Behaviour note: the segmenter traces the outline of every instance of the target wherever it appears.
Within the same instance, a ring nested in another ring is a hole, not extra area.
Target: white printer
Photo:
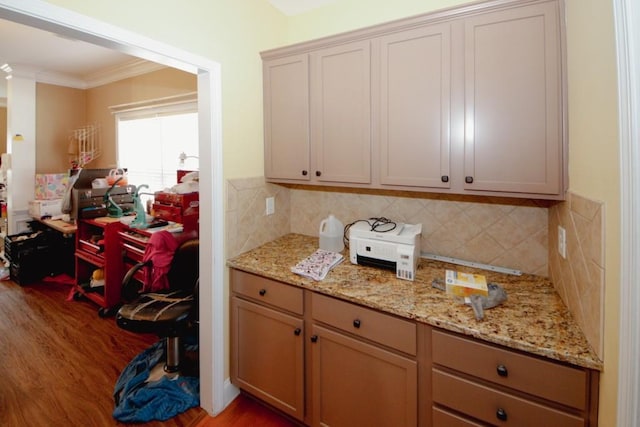
[[[398,223],[395,228],[385,232],[383,227],[373,230],[371,225],[366,221],[359,221],[349,227],[349,250],[351,263],[382,268],[395,271],[397,278],[414,281],[420,252],[420,240],[422,224],[406,224]]]

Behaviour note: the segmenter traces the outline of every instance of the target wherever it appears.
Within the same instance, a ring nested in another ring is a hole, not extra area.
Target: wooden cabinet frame
[[[349,425],[382,425],[438,427],[437,422],[463,426],[484,425],[495,422],[497,407],[487,406],[488,399],[504,404],[514,420],[522,419],[523,414],[535,414],[558,426],[566,422],[573,426],[596,427],[598,422],[599,372],[547,359],[451,332],[288,284],[231,269],[231,380],[236,385],[307,425],[321,426],[345,423]],[[460,390],[476,396],[476,401],[458,397]],[[504,363],[511,376],[503,376],[497,367]]]
[[[232,316],[232,378],[235,384],[289,415],[300,420],[304,418],[304,365],[303,319],[232,296],[231,308]],[[260,354],[260,359],[255,358]]]
[[[563,0],[493,0],[439,11],[260,53],[266,70],[273,64],[306,55],[310,58],[308,91],[296,83],[300,89],[291,101],[299,106],[297,113],[309,113],[310,138],[304,132],[302,119],[276,123],[269,103],[265,103],[265,166],[267,180],[276,183],[306,183],[327,186],[563,200],[568,187],[566,107],[566,78]],[[344,80],[331,78],[321,64],[322,58],[370,43],[370,74],[362,73],[361,79],[346,66]],[[306,175],[291,176],[288,164],[300,164],[300,159],[288,161],[306,141],[310,151]],[[281,154],[274,147],[274,133],[298,135],[299,144]],[[370,80],[370,116],[365,118],[367,108],[360,102],[366,98],[347,89],[367,86]],[[265,70],[265,100],[274,98],[273,84]],[[370,154],[365,152],[368,119],[370,123]],[[287,165],[275,167],[280,160]]]

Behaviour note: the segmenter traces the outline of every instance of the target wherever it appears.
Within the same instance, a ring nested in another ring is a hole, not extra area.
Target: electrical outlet
[[[558,251],[561,256],[566,259],[566,231],[564,227],[558,226]]]
[[[267,197],[266,200],[266,207],[265,214],[267,215],[271,215],[275,213],[275,201],[274,197]]]

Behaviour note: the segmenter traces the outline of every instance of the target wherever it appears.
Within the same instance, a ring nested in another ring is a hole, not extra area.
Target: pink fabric
[[[143,258],[143,262],[151,261],[152,265],[151,276],[151,280],[143,285],[142,292],[155,292],[168,289],[169,285],[167,275],[169,271],[174,254],[179,245],[179,243],[169,231],[160,231],[152,234],[147,244]]]

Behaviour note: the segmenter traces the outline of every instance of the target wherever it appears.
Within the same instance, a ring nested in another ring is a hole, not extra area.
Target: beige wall
[[[304,15],[288,18],[280,14],[264,0],[221,0],[214,2],[183,2],[175,0],[139,0],[135,2],[115,0],[109,2],[78,0],[48,0],[53,3],[116,25],[220,62],[222,67],[223,126],[225,178],[259,177],[263,172],[261,74],[260,51],[286,44],[356,28],[466,2],[452,1],[396,0],[390,8],[387,2],[372,2],[368,0],[342,0]],[[617,117],[614,38],[611,0],[567,0],[570,158],[570,187],[576,194],[604,202],[606,239],[605,248],[606,275],[604,355],[605,368],[601,384],[600,426],[616,426],[618,337],[617,322],[619,283],[618,273],[620,236],[619,225],[618,145],[616,126]]]
[[[36,132],[37,136],[36,147],[36,173],[59,173],[67,171],[70,165],[67,153],[69,132],[76,128],[95,123],[100,126],[102,145],[102,156],[86,166],[92,168],[110,168],[116,166],[116,153],[115,120],[109,107],[113,106],[157,99],[197,91],[196,75],[170,68],[160,70],[86,90],[76,89],[53,85],[38,83],[36,87]]]
[[[69,169],[68,142],[69,132],[86,124],[86,94],[84,90],[46,84],[36,83],[36,173],[64,173]]]
[[[601,426],[616,426],[617,406],[619,329],[620,259],[620,191],[617,89],[617,77],[612,0],[567,0],[566,6],[567,34],[569,120],[569,154],[570,190],[577,194],[603,203],[605,235],[604,337],[604,371],[601,377],[600,410],[599,418]]]
[[[100,125],[103,155],[88,166],[94,168],[112,168],[118,166],[126,167],[126,165],[117,165],[115,118],[109,107],[168,97],[197,91],[197,77],[192,74],[172,68],[165,68],[160,70],[94,88],[87,90],[86,115],[88,123],[96,123]]]
[[[393,1],[393,7],[390,7],[387,1],[347,0],[339,0],[324,7],[291,18],[288,23],[288,43],[293,43],[330,35],[384,22],[442,9],[450,8],[462,4],[471,3],[467,0],[405,0]]]
[[[6,152],[7,146],[7,107],[0,107],[0,154]]]

